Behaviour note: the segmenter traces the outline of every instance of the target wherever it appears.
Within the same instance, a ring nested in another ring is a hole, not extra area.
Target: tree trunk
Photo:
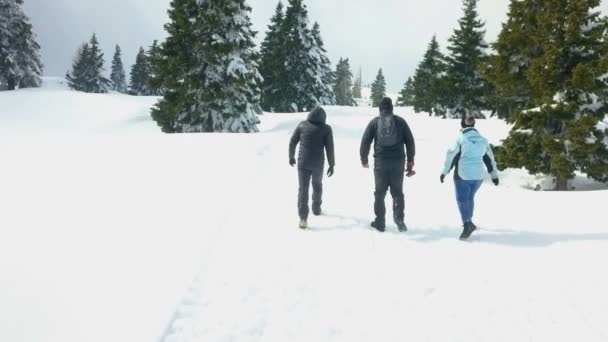
[[[556,177],[556,181],[555,188],[556,191],[568,191],[568,178],[558,177]]]
[[[10,90],[15,90],[16,86],[16,83],[14,78],[9,78],[7,81],[7,88],[10,92]]]

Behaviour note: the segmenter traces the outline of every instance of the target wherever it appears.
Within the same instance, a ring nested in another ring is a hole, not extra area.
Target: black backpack
[[[397,123],[394,115],[389,115],[387,116],[382,116],[378,118],[377,126],[376,143],[379,145],[384,147],[393,146],[399,143],[399,136],[398,132]]]

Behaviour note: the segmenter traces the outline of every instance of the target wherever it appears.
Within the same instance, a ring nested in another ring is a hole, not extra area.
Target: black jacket
[[[406,155],[404,145],[407,149],[407,162],[414,162],[415,154],[415,142],[411,131],[406,121],[402,118],[393,114],[389,111],[382,111],[379,117],[374,118],[367,127],[363,136],[360,149],[361,160],[362,164],[368,164],[368,158],[372,141],[374,142],[374,157],[376,161],[401,160],[405,161]],[[377,143],[377,138],[378,122],[381,117],[387,117],[392,115],[394,117],[397,135],[398,135],[397,144],[390,146],[382,146]]]
[[[295,158],[295,152],[297,144],[300,143],[298,162],[298,168],[312,170],[324,167],[325,158],[324,153],[325,148],[329,165],[332,168],[335,164],[333,134],[330,126],[326,124],[326,112],[321,108],[315,108],[309,115],[307,120],[300,123],[295,130],[291,138],[289,146],[289,158]]]

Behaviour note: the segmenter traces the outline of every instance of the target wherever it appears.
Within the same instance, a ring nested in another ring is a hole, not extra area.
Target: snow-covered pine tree
[[[261,113],[260,102],[260,91],[261,77],[257,69],[253,39],[255,34],[251,28],[250,14],[251,8],[242,0],[172,0],[169,11],[170,21],[165,27],[169,35],[162,47],[163,59],[171,59],[171,63],[161,63],[160,72],[165,84],[165,95],[152,111],[152,116],[165,132],[173,133],[186,132],[257,132],[257,113]]]
[[[381,67],[378,73],[376,78],[371,87],[371,98],[373,107],[378,107],[381,101],[386,95],[386,81]]]
[[[159,76],[159,67],[162,63],[162,52],[157,40],[154,40],[153,43],[148,50],[146,57],[149,70],[148,78],[148,82],[147,86],[149,90],[149,95],[156,96],[162,96],[164,92],[161,78]]]
[[[488,57],[487,62],[482,64],[482,76],[489,81],[494,88],[494,92],[491,97],[492,107],[500,116],[510,122],[514,121],[514,114],[532,106],[532,91],[530,83],[527,79],[527,75],[530,59],[542,56],[543,50],[534,44],[523,44],[523,41],[529,41],[537,29],[536,12],[542,7],[542,3],[526,3],[518,1],[511,1],[508,19],[505,25],[509,27],[508,31],[503,29],[493,47],[496,53]]]
[[[96,34],[93,34],[88,44],[82,45],[79,49],[73,65],[72,73],[65,75],[69,85],[72,89],[89,93],[107,93],[111,86],[110,80],[103,76],[104,66],[104,55],[100,48]]]
[[[404,87],[401,91],[396,104],[401,107],[406,107],[413,106],[414,104],[414,91],[413,78],[409,77],[406,82]]]
[[[314,44],[310,52],[313,68],[310,69],[318,71],[315,73],[311,73],[311,91],[315,94],[318,101],[318,105],[336,105],[336,100],[333,88],[336,81],[336,77],[332,69],[331,63],[327,55],[327,51],[324,46],[324,43],[321,37],[320,26],[317,22],[315,22],[311,31]]]
[[[509,20],[504,26],[496,45],[499,56],[504,52],[511,60],[511,67],[501,66],[493,71],[498,89],[529,89],[531,97],[526,109],[516,113],[514,117],[514,127],[497,154],[501,167],[525,168],[532,174],[544,174],[555,176],[555,190],[568,190],[568,181],[579,171],[598,181],[608,182],[608,132],[602,122],[608,110],[608,25],[608,20],[598,12],[599,0],[526,0],[511,2]],[[523,29],[525,36],[521,35]]]
[[[448,49],[450,53],[447,59],[447,75],[446,80],[448,99],[448,116],[453,117],[460,117],[464,115],[471,115],[477,117],[483,117],[482,110],[489,108],[487,97],[487,85],[480,73],[480,67],[487,54],[486,50],[488,46],[484,39],[485,33],[484,22],[480,20],[477,10],[478,0],[463,0],[464,14],[458,21],[459,26],[450,38]]]
[[[285,73],[287,81],[282,91],[278,111],[295,112],[307,111],[319,105],[331,104],[331,98],[327,95],[332,89],[333,84],[327,84],[332,76],[325,73],[324,61],[325,53],[322,43],[316,39],[314,32],[309,27],[308,12],[302,0],[290,0],[281,29],[281,38],[284,43],[283,48],[285,55]]]
[[[32,26],[29,19],[21,7],[23,0],[0,0],[0,89],[4,89],[13,90],[17,88],[39,87],[42,83],[41,79],[43,64],[42,66],[40,55],[40,47],[32,30]]]
[[[341,58],[337,65],[335,75],[336,73],[336,82],[334,87],[334,91],[336,98],[336,104],[339,106],[355,106],[356,104],[353,97],[352,90],[352,71],[350,70],[350,66],[349,59],[343,59]]]
[[[353,97],[357,99],[361,99],[362,97],[362,88],[363,84],[362,77],[362,72],[361,68],[359,68],[357,76],[355,79],[353,87]]]
[[[281,1],[279,1],[264,40],[261,45],[261,58],[259,72],[263,78],[262,89],[262,108],[269,112],[274,112],[281,107],[284,86],[287,82],[286,75],[284,68],[285,62],[284,43],[281,29],[284,18],[284,7]]]
[[[424,112],[430,115],[444,116],[446,111],[445,108],[446,103],[445,95],[446,91],[445,82],[445,77],[446,67],[445,58],[441,52],[435,35],[433,36],[422,61],[418,66],[410,89],[413,91],[412,105],[417,113]]]
[[[122,60],[122,55],[120,46],[116,45],[115,53],[113,59],[110,79],[112,83],[111,89],[116,92],[125,93],[127,92],[127,87],[126,74],[124,66]]]
[[[130,74],[130,81],[129,94],[137,96],[149,96],[153,92],[149,89],[150,71],[150,67],[146,53],[145,49],[141,46],[136,57],[136,61],[132,67]]]
[[[70,88],[74,90],[79,91],[86,92],[87,90],[86,86],[87,76],[86,72],[88,68],[89,56],[90,52],[90,48],[88,43],[83,43],[79,48],[73,61],[71,74],[70,72],[66,73],[66,79]]]

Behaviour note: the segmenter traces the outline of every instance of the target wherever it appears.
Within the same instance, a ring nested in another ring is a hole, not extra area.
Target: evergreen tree
[[[327,84],[334,77],[326,72],[331,70],[324,60],[326,58],[324,49],[318,33],[308,27],[308,12],[302,0],[289,0],[289,6],[286,11],[285,17],[281,26],[281,37],[285,59],[285,67],[283,71],[286,77],[286,82],[281,92],[280,101],[277,109],[280,111],[293,112],[307,111],[319,105],[332,104],[331,84]]]
[[[336,98],[336,104],[340,106],[355,106],[356,104],[353,97],[352,90],[352,73],[350,67],[349,59],[340,59],[336,69],[336,83],[334,87],[334,91]]]
[[[481,64],[484,60],[488,46],[484,40],[485,31],[484,24],[478,17],[477,6],[478,0],[463,0],[464,14],[459,21],[459,27],[449,39],[450,44],[447,49],[451,52],[448,58],[447,74],[448,106],[448,114],[452,117],[460,117],[464,115],[471,115],[477,117],[483,117],[481,111],[489,107],[486,95],[488,91],[487,85],[482,78],[479,71]]]
[[[42,65],[40,57],[40,46],[36,41],[36,37],[32,30],[32,26],[29,19],[22,9],[23,0],[0,0],[0,89],[5,88],[9,90],[13,90],[17,88],[39,87],[41,85]]]
[[[148,82],[147,87],[149,90],[149,95],[156,96],[162,96],[164,93],[162,82],[159,76],[160,73],[158,68],[161,63],[162,57],[162,52],[157,40],[154,40],[153,43],[148,50],[146,57],[149,70],[148,75]]]
[[[362,71],[360,67],[359,70],[353,86],[353,97],[359,99],[363,98],[362,97],[362,88],[363,84],[362,77]]]
[[[430,115],[445,115],[445,94],[446,90],[445,83],[445,77],[446,67],[445,58],[440,51],[438,43],[434,35],[423,58],[417,69],[410,88],[413,93],[413,100],[412,104],[416,112],[424,112]]]
[[[554,176],[557,190],[568,190],[568,181],[579,171],[596,180],[608,182],[608,132],[601,123],[608,111],[608,43],[605,38],[608,32],[608,20],[594,9],[600,4],[600,0],[512,0],[510,7],[509,19],[504,26],[496,45],[498,56],[492,60],[491,79],[499,91],[509,94],[521,95],[529,100],[521,101],[522,110],[517,111],[513,117],[514,127],[497,154],[501,167],[525,168],[532,174],[546,174]]]
[[[165,89],[165,96],[152,111],[152,116],[164,132],[174,133],[183,132],[256,132],[258,119],[256,114],[260,113],[260,91],[261,77],[257,68],[250,17],[251,8],[242,0],[172,0],[169,12],[170,21],[165,27],[168,33],[168,38],[162,45],[162,57],[158,70]]]
[[[282,92],[287,82],[286,75],[283,67],[285,64],[284,41],[281,29],[284,18],[284,6],[280,1],[276,8],[275,14],[272,18],[265,38],[261,45],[261,58],[259,71],[264,80],[262,84],[262,108],[269,112],[273,112],[281,107],[282,99],[281,101]]]
[[[137,55],[135,63],[132,67],[130,75],[131,80],[130,85],[129,93],[133,95],[140,96],[148,96],[153,94],[149,87],[150,77],[150,66],[148,62],[148,58],[145,51],[143,47],[141,47]]]
[[[381,101],[386,95],[386,81],[382,69],[380,69],[376,78],[374,82],[371,87],[371,98],[373,107],[378,107]]]
[[[312,28],[313,48],[310,52],[312,63],[312,70],[316,71],[311,74],[311,90],[317,99],[318,105],[336,105],[336,100],[333,88],[336,81],[336,76],[332,70],[331,63],[327,56],[327,52],[324,46],[320,31],[320,26],[316,21]]]
[[[409,77],[397,100],[397,106],[406,107],[413,106],[414,104],[414,91],[413,78]]]
[[[111,86],[111,82],[101,74],[104,72],[104,55],[99,46],[98,38],[94,33],[88,44],[82,45],[78,52],[73,65],[72,73],[65,75],[69,85],[72,89],[89,93],[107,93]]]
[[[120,46],[116,45],[116,48],[112,63],[112,69],[110,79],[112,83],[112,90],[122,93],[127,93],[127,88],[126,75],[124,67],[122,60],[122,56]]]

